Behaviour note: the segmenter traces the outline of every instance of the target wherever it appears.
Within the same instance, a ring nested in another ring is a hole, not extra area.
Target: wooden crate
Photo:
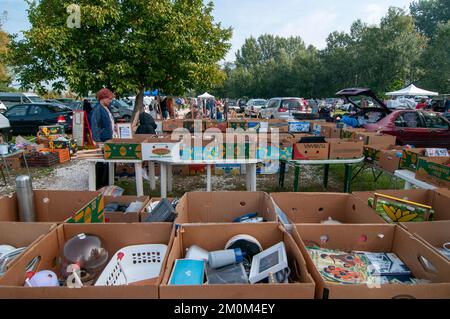
[[[50,167],[55,165],[59,163],[59,157],[58,153],[52,152],[45,153],[39,152],[35,152],[25,155],[26,160],[29,167]]]
[[[41,152],[50,152],[58,154],[59,162],[60,163],[64,163],[70,161],[70,150],[67,148],[63,149],[43,149],[38,151]]]

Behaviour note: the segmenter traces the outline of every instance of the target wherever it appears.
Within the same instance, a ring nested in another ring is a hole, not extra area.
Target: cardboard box
[[[411,222],[407,223],[401,223],[400,225],[404,228],[410,233],[427,245],[432,249],[434,249],[444,257],[450,265],[450,259],[441,253],[437,248],[443,249],[444,244],[450,243],[450,221],[436,221],[434,222],[423,222],[415,223]]]
[[[171,159],[175,159],[180,158],[180,147],[181,143],[179,139],[175,139],[175,140],[170,137],[156,137],[152,139],[149,139],[142,144],[142,159],[145,161],[164,158]]]
[[[402,151],[402,147],[401,146],[391,145],[386,145],[380,144],[382,145],[365,145],[364,148],[364,154],[365,160],[366,162],[378,165],[380,160],[381,151],[384,150],[396,150],[401,152]]]
[[[28,223],[6,222],[0,222],[0,245],[10,245],[16,248],[27,247],[31,247],[41,239],[49,232],[56,227],[56,224],[46,223]],[[16,263],[20,260],[24,253],[17,257],[13,260],[8,263],[8,269],[12,267]]]
[[[357,131],[355,140],[356,139],[364,142],[364,145],[395,145],[396,143],[396,137],[391,135],[378,134],[374,132],[358,132]]]
[[[337,139],[341,138],[341,133],[342,129],[338,128],[336,128],[336,125],[326,125],[322,124],[321,127],[321,135],[325,137],[326,138],[337,138]]]
[[[283,120],[269,119],[268,122],[269,127],[269,131],[273,131],[276,130],[280,133],[289,133],[289,126],[287,121]]]
[[[364,142],[350,139],[329,138],[325,140],[329,143],[329,159],[346,159],[361,158],[363,155],[363,143]]]
[[[216,164],[214,170],[215,175],[221,176],[222,175],[232,175],[236,176],[241,174],[241,165],[239,164]]]
[[[341,134],[340,138],[347,138],[356,139],[356,135],[359,133],[366,132],[366,129],[362,128],[356,128],[346,127],[341,130]]]
[[[114,139],[107,141],[104,145],[104,155],[105,159],[109,159],[132,160],[142,160],[142,148],[141,144],[142,140],[138,138],[132,139]]]
[[[43,222],[62,223],[79,212],[91,202],[95,200],[100,194],[99,192],[81,191],[60,191],[34,190],[34,201],[36,217],[36,222]],[[19,221],[17,198],[15,193],[12,197],[5,196],[0,198],[0,221]]]
[[[259,133],[265,133],[269,132],[269,124],[267,121],[255,120],[248,120],[248,131]]]
[[[171,252],[168,258],[163,280],[160,286],[160,299],[167,299],[312,299],[314,294],[314,284],[306,269],[304,259],[291,236],[276,223],[261,223],[259,224],[220,224],[198,225],[183,225],[178,231],[173,243]],[[184,258],[186,249],[193,245],[197,245],[209,251],[220,250],[224,249],[226,243],[233,237],[242,234],[247,234],[256,238],[264,250],[282,241],[285,245],[290,267],[296,282],[287,284],[260,284],[256,285],[246,284],[220,285],[174,286],[168,284],[175,260]]]
[[[247,131],[248,129],[248,122],[245,120],[228,120],[228,128],[231,129],[235,130],[240,129],[244,131]]]
[[[316,298],[323,299],[359,299],[363,298],[378,299],[413,299],[450,298],[450,265],[442,256],[400,227],[396,225],[328,225],[295,224],[293,235],[304,256],[308,266],[308,270],[313,277],[316,284]],[[381,285],[377,287],[374,285],[370,286],[366,284],[338,284],[325,282],[313,262],[306,249],[306,245],[311,243],[320,243],[320,247],[330,249],[336,249],[344,251],[361,251],[395,253],[407,266],[416,278],[430,280],[429,284],[406,285],[396,284]],[[430,268],[426,268],[424,259],[430,264]]]
[[[329,143],[297,143],[293,145],[293,160],[324,160],[328,159],[329,153]]]
[[[378,164],[378,166],[386,171],[393,173],[400,168],[401,155],[401,151],[397,150],[381,150],[379,160],[377,164]]]
[[[183,128],[184,127],[183,120],[179,119],[167,119],[169,120],[164,120],[162,123],[162,130],[165,132],[172,132],[177,129],[179,128]]]
[[[258,217],[263,217],[265,221],[272,222],[276,222],[277,218],[269,194],[262,192],[188,192],[181,198],[176,210],[177,210],[178,216],[175,222],[178,224],[205,223],[232,223],[235,218],[251,213],[258,213]]]
[[[133,202],[139,201],[143,203],[142,208],[138,211],[131,212],[125,213],[120,211],[112,212],[105,212],[105,221],[108,223],[136,223],[140,222],[140,215],[144,210],[150,199],[148,196],[140,196],[142,197],[134,196],[118,196],[120,197],[105,196],[104,199],[105,203],[105,207],[110,203],[117,203],[121,205],[128,205]]]
[[[434,209],[433,221],[450,220],[450,191],[443,189],[430,190],[418,189],[412,189],[410,190],[383,190],[359,192],[353,192],[353,195],[367,205],[369,204],[369,198],[374,198],[374,193],[378,193],[389,196],[403,199],[430,206]]]
[[[205,121],[199,120],[184,120],[183,124],[183,128],[187,129],[188,131],[192,133],[197,132],[203,132],[205,131],[206,123]]]
[[[425,150],[424,148],[414,148],[410,149],[403,149],[402,156],[400,164],[400,168],[402,169],[406,169],[415,172],[417,169],[418,161],[420,157],[424,156]]]
[[[222,133],[226,133],[228,126],[227,122],[221,121],[223,122],[220,122],[216,120],[203,120],[204,122],[204,128],[205,132],[207,130],[217,129],[221,131]]]
[[[326,193],[290,193],[271,193],[270,195],[274,202],[276,209],[280,209],[287,218],[289,223],[285,224],[287,229],[291,230],[289,224],[311,223],[319,223],[326,221],[330,218],[335,221],[346,224],[376,224],[378,223],[385,224],[385,221],[372,210],[366,203],[362,202],[350,194]]]
[[[425,182],[433,184],[439,187],[450,187],[450,157],[427,157],[425,158],[419,158],[416,174],[416,178]]]
[[[41,257],[37,271],[44,270],[51,270],[60,276],[60,266],[55,263],[61,255],[64,245],[68,240],[81,233],[90,234],[100,237],[104,248],[108,251],[109,259],[118,251],[126,246],[146,244],[164,244],[168,246],[169,253],[174,234],[173,226],[169,224],[93,224],[86,225],[77,224],[62,224],[48,234],[29,249],[15,265],[10,268],[8,272],[0,281],[0,298],[40,299],[44,298],[49,299],[131,299],[158,299],[158,288],[165,265],[168,253],[164,256],[160,276],[155,279],[124,286],[87,286],[76,289],[65,287],[59,287],[37,288],[23,287],[24,283],[26,265],[37,256]]]

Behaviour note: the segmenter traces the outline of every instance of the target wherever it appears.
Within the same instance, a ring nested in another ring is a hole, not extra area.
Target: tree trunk
[[[144,104],[143,102],[144,98],[144,94],[145,88],[143,87],[141,87],[137,96],[136,96],[134,109],[132,117],[132,128],[133,128],[137,127],[137,123],[139,116],[139,115],[143,110],[144,112]]]

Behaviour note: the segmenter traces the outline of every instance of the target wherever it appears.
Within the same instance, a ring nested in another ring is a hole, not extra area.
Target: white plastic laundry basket
[[[135,282],[141,281],[158,277],[160,273],[162,265],[167,249],[167,245],[159,244],[148,244],[144,245],[127,246],[117,251],[103,271],[96,283],[95,286],[116,286],[129,284]],[[120,252],[124,255],[121,261],[122,268],[118,262]],[[124,276],[122,269],[126,272]]]

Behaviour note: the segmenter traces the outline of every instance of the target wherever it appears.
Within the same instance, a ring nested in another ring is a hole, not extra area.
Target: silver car
[[[245,108],[245,114],[248,116],[254,116],[259,117],[260,110],[266,105],[267,101],[268,100],[262,99],[253,99],[249,100]]]
[[[295,119],[295,114],[304,113],[302,114],[308,113],[308,109],[304,101],[304,99],[295,97],[281,97],[277,98],[273,98],[268,101],[265,106],[260,109],[261,118],[270,119],[287,119],[285,120]]]

